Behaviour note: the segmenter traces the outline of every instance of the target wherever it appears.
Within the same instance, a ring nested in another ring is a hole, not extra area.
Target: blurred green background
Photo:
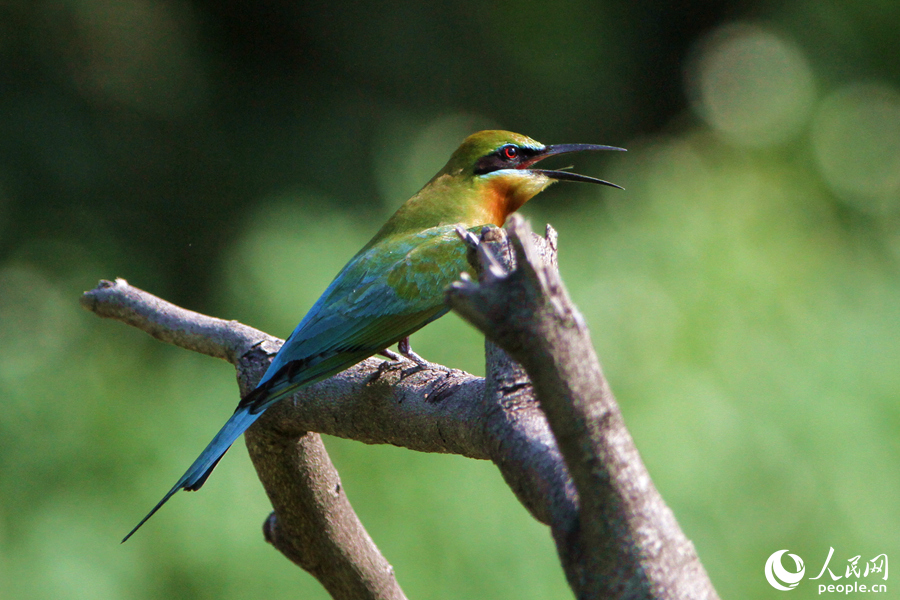
[[[238,397],[231,366],[159,343],[130,328],[80,310],[78,296],[102,278],[118,277],[187,307],[286,336],[336,272],[392,211],[435,172],[465,135],[486,127],[506,127],[547,143],[584,142],[626,146],[628,154],[572,157],[578,171],[616,181],[628,191],[559,184],[524,209],[538,231],[548,221],[559,230],[562,275],[592,328],[594,342],[644,460],[724,598],[775,598],[762,570],[770,553],[785,548],[805,559],[808,578],[817,574],[833,546],[832,572],[842,575],[850,557],[900,559],[900,3],[893,0],[704,1],[562,2],[348,3],[122,0],[0,1],[0,579],[1,598],[326,598],[319,584],[264,543],[259,529],[270,508],[239,443],[199,495],[179,495],[126,546],[117,543],[183,471],[230,413]],[[350,498],[411,598],[570,598],[547,529],[531,520],[488,463],[327,439]],[[452,314],[416,336],[412,345],[428,359],[483,373],[482,339]],[[818,581],[803,581],[792,597],[813,598]]]

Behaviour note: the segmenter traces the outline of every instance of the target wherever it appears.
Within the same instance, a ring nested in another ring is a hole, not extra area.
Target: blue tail
[[[254,422],[261,416],[264,410],[253,410],[254,405],[241,403],[236,411],[185,473],[152,510],[123,538],[122,543],[126,541],[178,491],[182,489],[190,491],[196,491],[203,485],[220,459],[239,436]]]

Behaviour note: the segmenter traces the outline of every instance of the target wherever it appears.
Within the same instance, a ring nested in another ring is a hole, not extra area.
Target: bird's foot
[[[371,383],[376,381],[381,378],[384,374],[392,370],[401,368],[405,361],[402,356],[388,349],[384,349],[377,354],[384,356],[389,360],[382,361],[378,366],[376,370],[369,378],[368,382]],[[403,377],[402,370],[401,372],[401,381]]]
[[[401,356],[416,364],[412,367],[401,372],[401,380],[406,377],[415,373],[425,370],[439,371],[449,375],[454,370],[439,364],[430,362],[425,359],[413,351],[410,345],[408,337],[398,341],[398,351]]]
[[[398,353],[384,348],[379,354],[389,359],[380,363],[375,372],[370,377],[369,382],[375,382],[386,373],[395,369],[400,369],[400,381],[416,373],[426,370],[436,371],[444,373],[447,378],[454,370],[439,364],[428,361],[413,351],[410,346],[408,337],[398,343]],[[414,363],[411,367],[403,368],[407,361]]]
[[[396,362],[402,362],[403,357],[399,354],[389,349],[386,348],[378,352],[378,354],[387,358],[391,361]]]
[[[399,354],[415,363],[420,369],[420,370],[433,367],[432,363],[429,362],[420,356],[411,349],[409,338],[408,337],[398,341],[398,350]]]

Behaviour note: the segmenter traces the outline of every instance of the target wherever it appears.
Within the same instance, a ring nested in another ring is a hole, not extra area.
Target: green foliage
[[[240,444],[229,453],[200,494],[180,494],[126,546],[117,542],[171,484],[229,415],[238,396],[230,366],[166,346],[120,324],[102,321],[78,308],[78,295],[101,278],[122,277],[171,301],[286,336],[338,270],[400,203],[428,179],[467,133],[487,126],[512,129],[547,143],[584,142],[626,146],[625,155],[575,157],[579,171],[622,184],[627,192],[559,185],[538,196],[524,211],[537,230],[549,221],[559,230],[562,276],[589,323],[602,362],[652,476],[697,549],[722,597],[769,598],[776,594],[761,575],[767,556],[784,547],[804,558],[808,578],[817,574],[831,546],[836,575],[854,555],[899,557],[900,443],[900,97],[898,2],[824,2],[700,4],[675,13],[668,3],[403,3],[389,10],[376,4],[241,3],[71,0],[4,3],[0,30],[0,403],[0,598],[244,598],[257,596],[326,598],[318,584],[263,543],[260,528],[269,506]],[[570,598],[547,529],[531,520],[488,463],[328,439],[348,494],[411,598]],[[430,359],[481,373],[482,340],[456,317],[449,316],[413,337],[413,348]],[[792,595],[811,599],[815,582],[804,581]]]

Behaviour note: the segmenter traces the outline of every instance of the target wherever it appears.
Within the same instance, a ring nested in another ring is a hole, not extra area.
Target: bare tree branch
[[[204,315],[179,307],[137,288],[131,287],[125,279],[117,279],[113,282],[102,280],[94,290],[84,293],[81,299],[81,306],[101,317],[115,319],[139,329],[162,341],[179,347],[226,360],[232,364],[252,346],[262,343],[277,343],[280,348],[281,341],[258,330],[235,321],[227,321]]]
[[[264,538],[292,561],[316,577],[335,599],[401,600],[406,598],[395,578],[392,567],[381,554],[362,525],[342,490],[339,477],[318,434],[305,432],[287,436],[257,424],[244,435],[248,450],[275,510],[264,523]],[[81,302],[84,307],[103,317],[116,319],[138,328],[165,342],[236,363],[240,388],[245,394],[258,380],[283,341],[240,323],[213,318],[178,307],[129,285],[123,278],[113,282],[101,281],[97,288],[83,295]]]
[[[503,267],[488,244],[476,244],[480,270],[480,282],[465,281],[454,284],[448,292],[449,305],[524,366],[574,481],[579,501],[578,517],[565,534],[569,548],[559,550],[565,562],[572,561],[568,580],[581,598],[717,598],[690,541],[682,533],[672,513],[655,488],[643,464],[600,367],[584,320],[570,299],[555,267],[541,258],[528,225],[516,214],[507,223],[514,257]]]
[[[335,599],[405,599],[404,595],[396,580],[392,567],[381,554],[356,515],[343,489],[337,472],[318,434],[308,433],[296,439],[262,427],[258,427],[246,433],[246,442],[250,456],[262,480],[267,482],[266,491],[275,510],[264,523],[264,538],[292,561],[317,578]]]
[[[449,453],[494,461],[511,489],[536,519],[550,527],[569,581],[579,598],[716,598],[690,543],[651,484],[600,371],[588,337],[555,272],[555,234],[539,239],[543,260],[517,241],[515,254],[496,228],[486,232],[477,252],[481,261],[493,261],[493,274],[482,283],[453,288],[449,301],[517,357],[536,351],[536,359],[520,358],[525,370],[492,342],[486,342],[487,379],[444,368],[418,369],[410,361],[388,362],[371,358],[327,380],[308,387],[270,408],[244,435],[250,455],[275,510],[265,524],[266,539],[297,564],[316,576],[335,598],[403,598],[392,571],[363,528],[342,491],[338,476],[315,431],[371,443],[387,443],[421,451]],[[253,388],[282,342],[239,323],[223,321],[181,309],[117,280],[86,293],[82,303],[95,313],[131,324],[170,343],[234,362],[242,394]],[[491,331],[503,320],[495,311],[520,314],[524,328],[519,333]],[[536,398],[540,398],[554,423],[552,430]],[[532,265],[512,272],[514,258]],[[485,303],[480,311],[464,306],[477,300]],[[549,335],[548,340],[522,341],[527,336]],[[513,240],[521,240],[524,232],[515,228]],[[576,465],[571,478],[566,464]],[[497,298],[507,292],[506,306]],[[563,440],[561,453],[554,432]],[[536,393],[526,370],[536,381]]]

